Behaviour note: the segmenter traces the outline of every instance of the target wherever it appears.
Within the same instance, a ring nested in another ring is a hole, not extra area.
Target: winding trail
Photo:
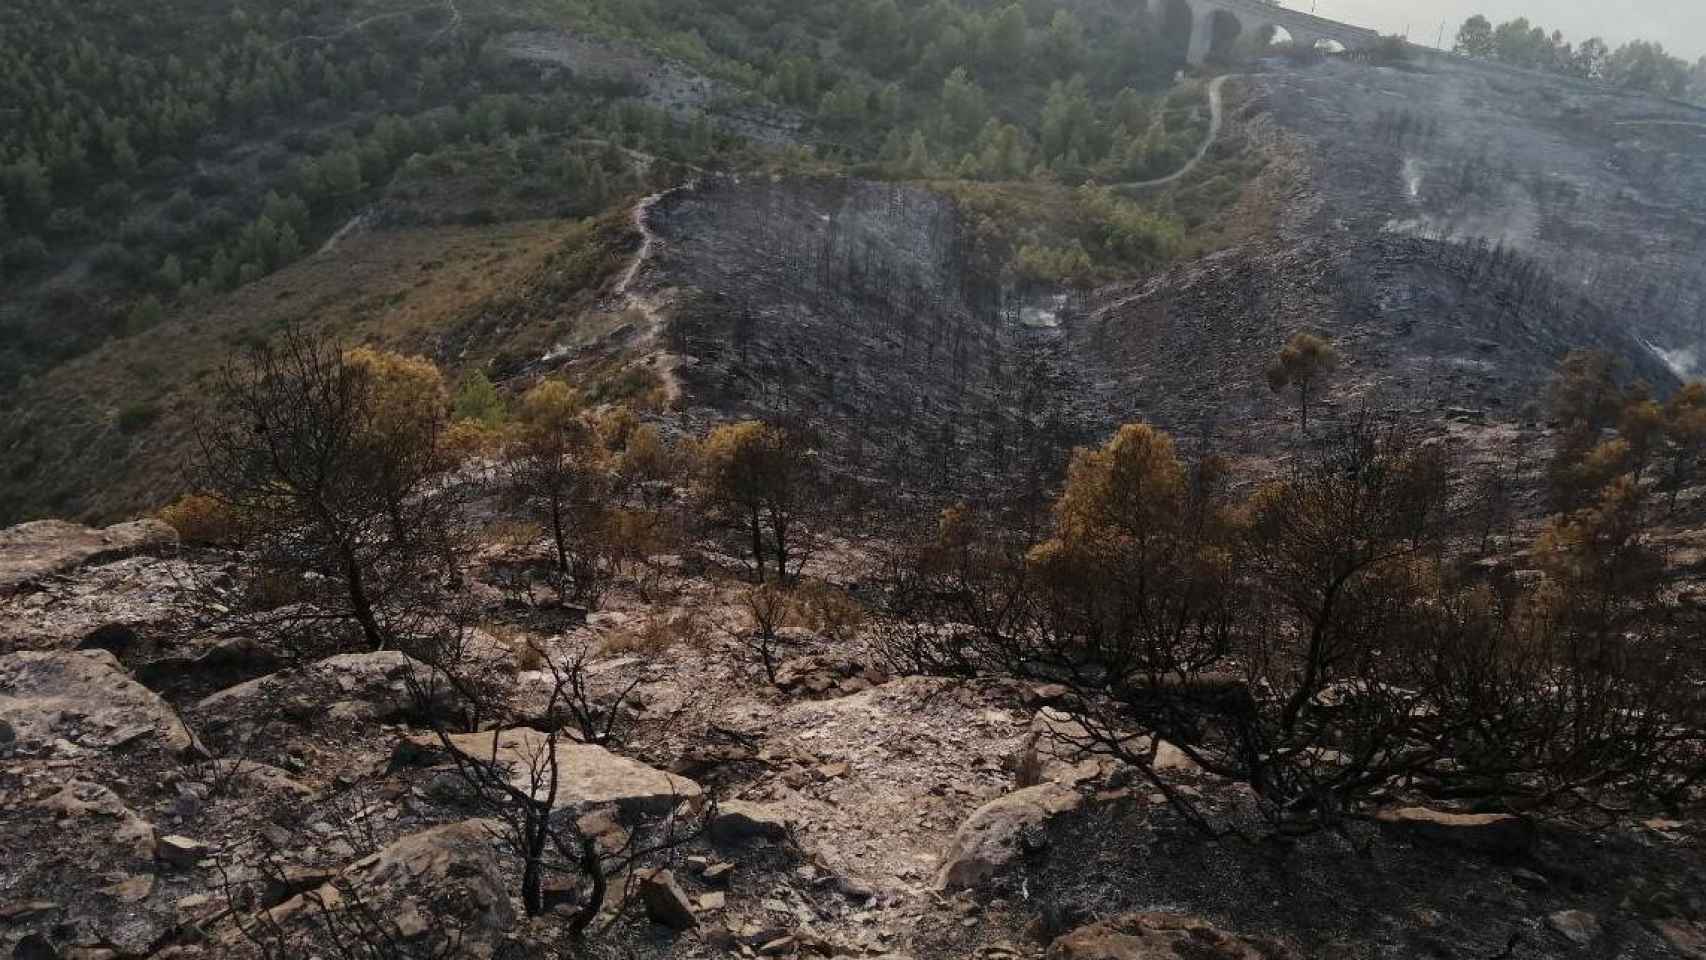
[[[614,293],[625,301],[626,308],[638,311],[648,322],[647,336],[653,349],[652,362],[661,379],[669,406],[674,407],[683,394],[677,371],[681,359],[662,348],[666,320],[663,315],[664,297],[660,294],[635,292],[634,284],[661,241],[650,227],[649,214],[655,205],[675,192],[693,189],[695,180],[683,185],[649,195],[636,204],[631,215],[632,223],[643,242],[616,285]],[[1239,75],[1226,73],[1213,79],[1206,88],[1211,117],[1207,135],[1192,158],[1178,170],[1165,177],[1151,180],[1110,185],[1117,189],[1142,189],[1166,185],[1186,177],[1200,165],[1220,135],[1224,120],[1223,88],[1226,82]]]
[[[652,208],[672,193],[693,188],[692,181],[684,185],[649,195],[636,204],[631,215],[632,225],[641,234],[642,244],[616,285],[615,293],[625,301],[626,308],[638,311],[648,321],[647,337],[655,351],[652,356],[652,363],[661,380],[668,405],[673,408],[683,393],[676,371],[681,359],[662,349],[665,320],[662,312],[663,300],[659,295],[635,292],[633,287],[641,271],[652,256],[660,240],[649,225],[649,215]]]
[[[1207,153],[1217,140],[1222,129],[1224,113],[1222,89],[1226,81],[1239,75],[1226,74],[1214,78],[1210,83],[1207,90],[1210,113],[1210,121],[1207,136],[1192,158],[1182,168],[1167,176],[1151,180],[1112,184],[1114,189],[1142,189],[1166,185],[1179,180],[1193,172],[1205,158]]]

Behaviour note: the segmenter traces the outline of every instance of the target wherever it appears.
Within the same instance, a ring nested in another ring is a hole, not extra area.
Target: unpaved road
[[[1174,182],[1188,175],[1199,165],[1218,138],[1223,122],[1223,108],[1222,89],[1226,81],[1233,78],[1236,74],[1227,74],[1215,78],[1210,83],[1207,91],[1210,110],[1210,122],[1207,134],[1203,142],[1192,158],[1181,168],[1168,176],[1151,180],[1117,184],[1112,185],[1120,189],[1140,189],[1161,186]]]

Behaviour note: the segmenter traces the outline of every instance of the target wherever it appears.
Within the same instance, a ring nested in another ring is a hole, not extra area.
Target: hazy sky
[[[1395,34],[1407,28],[1412,41],[1432,44],[1438,39],[1441,21],[1445,20],[1447,47],[1463,19],[1480,12],[1496,23],[1522,16],[1549,30],[1561,30],[1572,43],[1597,34],[1613,46],[1633,38],[1661,42],[1668,51],[1691,61],[1706,53],[1706,0],[1283,0],[1284,6],[1307,11],[1313,5],[1317,14]]]

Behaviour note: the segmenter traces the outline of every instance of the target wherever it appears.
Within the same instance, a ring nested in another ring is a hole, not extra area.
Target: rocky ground
[[[1049,690],[891,676],[861,635],[788,629],[775,686],[739,642],[738,584],[714,572],[625,586],[583,623],[506,604],[496,571],[530,546],[493,547],[477,569],[494,637],[527,634],[556,654],[591,646],[595,696],[630,691],[613,744],[559,746],[567,777],[562,804],[599,843],[613,846],[708,798],[719,805],[708,832],[621,877],[587,955],[1099,958],[1706,957],[1703,833],[1698,819],[1656,820],[1595,839],[1559,823],[1537,829],[1512,817],[1395,809],[1380,823],[1278,849],[1260,842],[1203,840],[1126,770],[1072,753],[1054,738],[1067,722],[1045,706]],[[242,932],[334,915],[384,915],[406,942],[453,923],[469,956],[553,956],[563,914],[527,921],[516,898],[516,863],[469,798],[403,682],[411,665],[401,652],[357,653],[292,664],[235,628],[208,633],[201,584],[217,583],[237,557],[177,549],[169,531],[147,523],[104,533],[60,524],[0,534],[0,564],[9,574],[0,615],[0,948],[19,958],[258,955]],[[497,662],[508,696],[499,749],[521,752],[548,680],[534,662]],[[1162,765],[1230,824],[1249,816],[1244,797],[1173,758]],[[650,626],[687,612],[701,627],[658,643]],[[857,579],[857,550],[843,549],[819,572]],[[490,733],[453,741],[468,753],[490,750]]]

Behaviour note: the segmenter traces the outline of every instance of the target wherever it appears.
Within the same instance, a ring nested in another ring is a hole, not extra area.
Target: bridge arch
[[[1380,38],[1378,32],[1277,6],[1260,0],[1144,0],[1152,18],[1161,24],[1164,38],[1182,38],[1188,65],[1201,65],[1209,60],[1228,58],[1241,36],[1264,44],[1282,30],[1297,47],[1320,48],[1326,41],[1346,50],[1370,46]]]

